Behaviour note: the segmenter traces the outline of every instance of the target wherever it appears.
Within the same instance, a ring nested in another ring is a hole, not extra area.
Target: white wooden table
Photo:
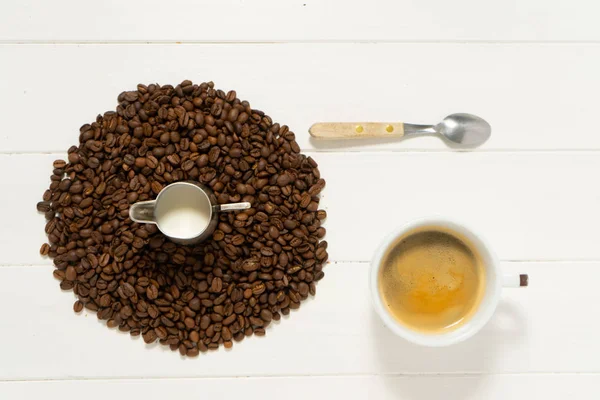
[[[600,107],[600,4],[595,0],[550,1],[404,0],[177,0],[163,1],[3,0],[0,6],[0,169],[2,173],[0,243],[0,399],[41,398],[84,399],[126,398],[323,399],[598,399],[600,395],[600,183],[600,132],[598,118]],[[48,184],[52,160],[62,157],[78,137],[78,128],[116,105],[117,94],[142,82],[178,83],[184,79],[215,81],[217,88],[230,89],[294,131],[304,152],[316,158],[328,183],[321,202],[328,212],[327,228],[331,262],[313,300],[268,330],[267,337],[247,340],[230,351],[221,350],[192,360],[107,329],[92,315],[74,315],[72,292],[61,292],[52,275],[51,261],[37,255],[44,238],[44,219],[34,208]],[[371,254],[385,232],[413,218],[440,213],[468,223],[487,235],[509,272],[529,273],[530,288],[506,291],[493,321],[471,341],[446,349],[421,349],[396,338],[382,326],[368,303],[367,276]],[[452,152],[435,138],[377,143],[357,142],[348,147],[309,141],[307,129],[315,121],[398,120],[419,123],[433,123],[452,112],[470,112],[486,118],[493,126],[492,139],[476,152]]]

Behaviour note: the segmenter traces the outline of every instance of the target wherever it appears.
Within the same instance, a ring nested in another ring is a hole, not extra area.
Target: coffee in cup
[[[485,272],[481,258],[472,245],[452,232],[441,227],[432,226],[408,232],[393,243],[383,260],[379,275],[378,290],[388,312],[400,323],[414,330],[429,333],[439,333],[455,329],[470,318],[479,305],[484,293],[485,281]]]
[[[397,229],[386,237],[375,253],[371,264],[370,289],[375,309],[386,325],[396,334],[414,343],[429,346],[445,346],[462,341],[478,332],[490,319],[499,303],[502,287],[528,286],[528,277],[524,274],[502,274],[498,259],[483,238],[461,224],[444,218],[435,217],[418,220]]]

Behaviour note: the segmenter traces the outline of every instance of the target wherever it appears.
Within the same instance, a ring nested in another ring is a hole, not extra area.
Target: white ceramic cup
[[[371,262],[370,281],[371,296],[375,310],[389,329],[397,335],[409,341],[419,345],[434,347],[448,346],[463,341],[477,333],[491,318],[500,300],[501,291],[503,287],[513,287],[528,286],[528,275],[510,274],[503,274],[498,259],[482,236],[475,233],[464,225],[442,217],[431,217],[417,220],[409,223],[391,232],[383,241],[375,253]],[[410,232],[429,227],[434,228],[442,228],[465,239],[470,243],[481,258],[486,274],[483,298],[474,314],[460,326],[454,330],[437,334],[429,334],[413,330],[399,322],[390,314],[383,302],[379,291],[378,282],[383,261],[390,250],[397,244],[399,239]]]

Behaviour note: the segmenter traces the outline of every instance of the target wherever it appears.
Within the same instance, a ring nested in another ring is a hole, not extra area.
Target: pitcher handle
[[[214,206],[214,210],[218,212],[222,211],[223,212],[242,210],[245,210],[251,208],[251,203],[247,202],[242,202],[238,203],[232,203],[228,204],[216,205]]]
[[[156,223],[154,213],[156,200],[151,200],[147,201],[138,202],[132,205],[129,210],[129,216],[132,221],[139,223]]]

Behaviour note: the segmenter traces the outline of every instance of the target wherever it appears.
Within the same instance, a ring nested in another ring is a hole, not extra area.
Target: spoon
[[[448,116],[441,122],[436,125],[424,125],[408,124],[400,122],[392,123],[364,122],[354,122],[344,123],[334,122],[316,123],[310,127],[309,132],[312,137],[319,139],[337,139],[405,137],[438,135],[452,144],[463,147],[476,147],[487,141],[491,134],[491,127],[488,122],[477,116],[465,113],[456,113]]]

